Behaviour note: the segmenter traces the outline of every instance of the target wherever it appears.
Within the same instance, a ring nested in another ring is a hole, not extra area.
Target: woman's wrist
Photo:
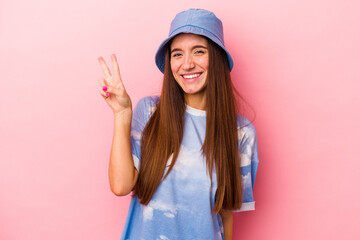
[[[115,124],[127,124],[125,125],[131,124],[132,116],[132,110],[130,109],[126,109],[119,112],[114,112],[114,118]]]

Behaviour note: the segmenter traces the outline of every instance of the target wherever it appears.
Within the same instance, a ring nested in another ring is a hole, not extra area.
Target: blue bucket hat
[[[232,70],[233,66],[233,61],[230,54],[225,47],[223,35],[223,28],[221,20],[216,17],[215,14],[209,11],[201,9],[191,9],[178,13],[173,20],[170,27],[169,36],[161,44],[156,53],[155,57],[155,61],[157,66],[161,72],[164,72],[165,61],[166,45],[173,37],[181,33],[191,33],[207,37],[222,48],[226,52],[229,63],[230,71]]]

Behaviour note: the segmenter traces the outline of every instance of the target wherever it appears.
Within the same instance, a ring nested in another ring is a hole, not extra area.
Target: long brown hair
[[[208,39],[209,63],[206,88],[206,133],[204,142],[202,147],[203,155],[206,157],[207,169],[212,184],[212,176],[213,166],[215,165],[217,180],[217,186],[215,206],[212,212],[218,213],[223,209],[237,209],[241,208],[240,156],[238,152],[238,134],[236,114],[236,101],[234,95],[234,88],[231,81],[229,66],[226,54],[219,46]],[[143,131],[141,142],[141,161],[138,180],[134,188],[133,196],[137,195],[141,203],[147,205],[151,199],[156,189],[160,183],[169,173],[173,167],[178,156],[183,136],[185,104],[184,95],[183,91],[174,78],[171,71],[169,50],[171,42],[169,43],[167,52],[165,56],[165,64],[163,85],[159,102],[155,111],[146,125]],[[165,170],[167,161],[173,153],[171,165],[162,180],[162,177]]]

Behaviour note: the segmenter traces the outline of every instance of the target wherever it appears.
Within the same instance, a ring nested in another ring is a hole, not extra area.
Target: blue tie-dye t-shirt
[[[168,175],[159,185],[147,206],[140,204],[137,197],[132,198],[121,239],[142,240],[186,240],[190,239],[203,240],[223,239],[223,227],[220,214],[211,214],[214,205],[217,186],[215,168],[212,174],[213,183],[212,190],[210,178],[207,174],[206,161],[202,154],[201,148],[205,137],[206,112],[186,106],[184,130],[183,138],[179,155],[173,168]],[[238,136],[239,152],[241,156],[241,167],[243,203],[240,209],[233,212],[254,210],[253,188],[258,164],[257,141],[255,127],[245,118],[238,114]],[[135,168],[139,170],[141,160],[140,141],[143,129],[154,111],[159,100],[158,96],[152,96],[141,99],[134,110],[131,129],[131,143]],[[166,173],[171,162],[171,156],[168,161],[164,174]]]

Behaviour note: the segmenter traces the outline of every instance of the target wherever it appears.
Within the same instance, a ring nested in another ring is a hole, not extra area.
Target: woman
[[[160,97],[154,96],[142,98],[132,113],[131,99],[126,92],[121,79],[115,55],[112,55],[113,74],[111,74],[103,58],[98,58],[107,79],[101,78],[99,82],[103,89],[100,93],[114,112],[115,127],[109,167],[109,177],[111,190],[118,196],[128,195],[132,191],[132,199],[121,239],[232,239],[232,212],[239,211],[254,210],[254,202],[252,192],[258,164],[257,145],[255,128],[245,117],[236,114],[236,104],[230,74],[233,64],[232,58],[224,46],[222,23],[212,12],[200,9],[190,9],[177,14],[171,25],[169,37],[161,44],[156,54],[156,64],[164,74],[163,86]]]

